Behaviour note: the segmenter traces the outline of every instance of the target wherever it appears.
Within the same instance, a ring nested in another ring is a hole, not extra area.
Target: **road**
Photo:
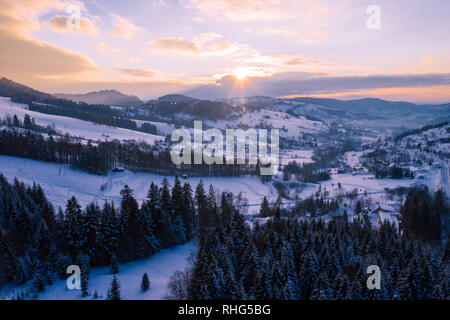
[[[449,173],[449,168],[448,164],[444,161],[441,162],[442,166],[441,171],[442,176],[441,181],[443,188],[444,191],[446,192],[447,196],[450,196],[450,192]]]

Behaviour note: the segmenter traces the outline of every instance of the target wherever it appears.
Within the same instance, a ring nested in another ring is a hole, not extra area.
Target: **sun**
[[[236,78],[241,81],[245,80],[246,78],[252,75],[252,70],[248,69],[250,68],[243,67],[239,67],[232,70],[232,75]]]

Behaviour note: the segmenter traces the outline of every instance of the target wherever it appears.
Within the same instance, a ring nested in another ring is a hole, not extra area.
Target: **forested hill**
[[[22,284],[32,279],[35,292],[40,292],[57,278],[65,279],[67,267],[73,264],[80,265],[84,273],[88,275],[90,266],[115,264],[134,260],[152,255],[164,248],[184,243],[193,238],[195,221],[193,192],[189,184],[182,185],[178,179],[171,190],[166,179],[160,189],[155,183],[150,186],[147,199],[140,207],[133,195],[133,191],[126,185],[121,192],[122,200],[119,207],[106,202],[101,209],[95,204],[90,204],[83,210],[74,196],[67,202],[65,210],[56,212],[39,185],[28,186],[16,180],[11,184],[0,174],[0,288],[7,282]]]
[[[136,106],[144,104],[138,97],[130,95],[126,95],[116,90],[101,90],[99,91],[95,91],[84,94],[64,94],[62,93],[54,94],[55,97],[66,99],[78,102],[83,102],[91,104],[101,104],[126,107],[129,106]]]
[[[138,128],[136,122],[124,116],[121,110],[114,109],[109,106],[101,104],[89,104],[82,102],[76,102],[69,100],[57,98],[52,95],[38,91],[5,78],[0,79],[0,96],[6,97],[10,97],[12,101],[28,105],[29,110],[49,114],[70,117],[102,124],[134,130],[142,131],[147,133],[156,134],[156,127],[149,124]]]

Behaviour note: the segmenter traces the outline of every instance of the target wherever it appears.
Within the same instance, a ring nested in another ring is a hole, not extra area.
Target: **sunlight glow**
[[[233,69],[232,74],[235,77],[239,80],[245,80],[247,77],[252,76],[252,72],[253,73],[251,69],[244,67],[241,67]]]

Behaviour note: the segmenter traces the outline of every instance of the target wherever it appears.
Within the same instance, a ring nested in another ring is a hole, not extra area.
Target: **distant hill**
[[[158,102],[180,102],[196,100],[194,98],[190,97],[180,94],[169,94],[158,98]]]
[[[408,102],[399,102],[391,101],[375,98],[370,98],[350,100],[326,99],[322,98],[302,97],[287,99],[289,98],[275,98],[256,96],[249,96],[244,98],[237,98],[227,99],[225,100],[234,105],[247,104],[271,110],[280,111],[307,117],[313,120],[318,120],[330,122],[335,121],[340,121],[351,122],[357,125],[365,127],[398,129],[400,130],[418,128],[428,124],[434,124],[450,120],[450,103],[444,104],[416,104]]]
[[[102,104],[116,106],[122,106],[126,107],[137,106],[144,104],[138,97],[131,95],[126,95],[116,90],[103,90],[99,91],[90,92],[85,94],[66,94],[58,93],[53,95],[59,98],[71,100],[77,102],[84,102],[90,104]]]
[[[322,109],[328,108],[341,112],[341,116],[356,119],[388,119],[386,120],[398,119],[400,122],[405,121],[407,122],[419,120],[426,120],[421,124],[441,122],[449,119],[450,115],[450,103],[433,105],[431,104],[417,104],[401,101],[397,102],[374,98],[370,98],[351,100],[326,99],[303,97],[299,98],[289,99],[293,102],[308,105],[322,106]]]
[[[3,77],[0,80],[0,96],[7,97],[15,98],[19,97],[24,100],[42,101],[42,100],[55,98],[52,95],[39,91],[18,83]]]

